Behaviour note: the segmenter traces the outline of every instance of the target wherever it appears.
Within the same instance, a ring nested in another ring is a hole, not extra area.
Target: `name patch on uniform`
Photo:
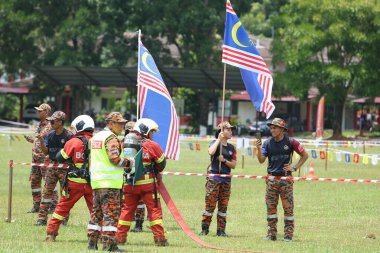
[[[92,143],[92,149],[102,149],[102,141],[100,140],[93,140]]]

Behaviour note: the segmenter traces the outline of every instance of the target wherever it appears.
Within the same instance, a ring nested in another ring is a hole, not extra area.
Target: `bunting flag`
[[[378,163],[378,156],[377,155],[373,155],[371,161],[372,165],[377,165]]]
[[[253,155],[252,148],[249,146],[247,149],[248,156],[252,156]]]
[[[323,160],[326,158],[325,151],[321,150],[320,153],[320,158]]]
[[[355,163],[359,163],[359,154],[355,153],[353,156],[353,162]]]
[[[347,163],[351,163],[350,162],[351,158],[350,160],[350,155],[351,154],[347,153],[345,155],[345,160]]]
[[[368,164],[369,160],[368,154],[367,156],[366,153],[363,157],[363,164],[366,165]]]
[[[249,96],[257,111],[266,113],[266,118],[268,119],[275,109],[275,107],[271,100],[272,93],[273,79],[269,70],[264,60],[249,37],[238,17],[233,9],[229,0],[226,1],[226,19],[224,35],[224,41],[222,55],[222,62],[239,68],[241,73],[242,78]]]
[[[342,161],[342,157],[340,152],[337,152],[336,155],[336,159],[339,163],[340,162]]]
[[[317,154],[315,150],[311,150],[311,155],[313,159],[317,159]]]
[[[328,153],[327,157],[328,155],[328,160],[331,161],[333,161],[333,152],[329,151],[326,153]]]
[[[164,152],[166,157],[178,161],[180,152],[179,137],[179,126],[178,119],[174,104],[157,67],[154,60],[149,52],[144,46],[139,37],[139,53],[138,76],[138,97],[140,105],[140,118],[148,118],[154,120],[159,126],[159,131],[153,135],[153,140],[159,144]]]

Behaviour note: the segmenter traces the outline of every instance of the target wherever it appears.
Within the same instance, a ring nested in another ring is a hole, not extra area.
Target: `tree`
[[[357,0],[353,1],[342,0],[332,1],[326,0],[308,1],[296,0],[291,2],[282,9],[282,13],[275,22],[277,29],[273,44],[273,58],[274,64],[285,64],[285,71],[281,73],[276,73],[275,78],[276,85],[282,85],[299,97],[305,94],[311,85],[319,88],[321,95],[325,95],[327,101],[334,105],[333,138],[341,138],[342,115],[348,94],[354,93],[363,88],[365,80],[369,78],[370,73],[378,72],[379,65],[376,59],[380,57],[378,49],[374,50],[374,43],[379,42],[380,14],[380,6],[378,1]],[[375,82],[365,84],[374,88]],[[377,57],[371,54],[377,52]]]

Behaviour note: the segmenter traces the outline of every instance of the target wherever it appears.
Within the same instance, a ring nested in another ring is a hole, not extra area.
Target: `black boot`
[[[88,249],[91,250],[98,250],[97,242],[99,240],[93,236],[88,235]]]
[[[38,213],[40,208],[40,202],[35,202],[33,205],[32,210],[31,208],[28,212],[27,210],[27,213]]]
[[[112,245],[108,247],[110,248],[103,248],[103,251],[114,252],[126,252],[126,250],[118,248],[119,247],[115,244]]]
[[[199,235],[202,236],[204,236],[208,234],[209,232],[209,226],[205,224],[202,224],[202,230]]]
[[[136,220],[135,225],[135,227],[130,231],[133,232],[143,232],[143,228],[142,228],[144,220]]]
[[[225,232],[226,231],[219,229],[221,230],[217,230],[217,236],[225,237],[229,237],[228,236]]]

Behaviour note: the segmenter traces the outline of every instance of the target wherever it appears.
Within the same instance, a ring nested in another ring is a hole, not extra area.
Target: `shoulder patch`
[[[100,140],[93,140],[91,146],[92,149],[102,149],[102,141]]]

